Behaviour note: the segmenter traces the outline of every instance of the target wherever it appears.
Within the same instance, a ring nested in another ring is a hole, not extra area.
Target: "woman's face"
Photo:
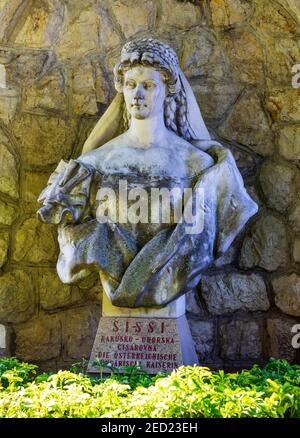
[[[132,117],[140,120],[145,119],[161,112],[163,113],[164,102],[166,95],[166,85],[163,80],[162,76],[160,72],[151,67],[140,66],[136,66],[125,72],[123,90],[126,107]]]

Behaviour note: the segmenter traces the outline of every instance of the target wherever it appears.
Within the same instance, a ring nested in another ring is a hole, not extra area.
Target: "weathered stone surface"
[[[101,311],[99,306],[91,306],[74,309],[72,309],[65,313],[64,317],[63,334],[66,351],[66,355],[70,358],[81,360],[84,357],[89,359],[90,356],[100,317]]]
[[[48,225],[40,224],[36,218],[31,218],[25,220],[18,228],[15,233],[13,244],[13,260],[17,262],[24,261],[35,263],[55,262],[57,257],[58,245],[53,233],[53,228]]]
[[[292,274],[279,277],[272,280],[272,283],[275,294],[275,304],[285,313],[289,315],[296,316],[300,316],[300,276],[293,272]]]
[[[254,34],[247,31],[242,31],[232,30],[224,35],[222,42],[225,51],[230,61],[232,72],[236,80],[247,83],[252,84],[263,82],[264,78],[264,74],[263,63],[264,59],[262,46]]]
[[[266,99],[265,108],[270,114],[274,121],[293,122],[300,122],[300,88],[296,89],[291,87],[284,89],[275,89],[269,92]]]
[[[115,0],[113,4],[112,11],[115,16],[117,21],[120,25],[123,32],[126,38],[130,38],[135,34],[139,32],[146,31],[152,28],[155,19],[156,13],[156,9],[154,3],[150,0],[141,0],[137,3],[134,3],[130,0]]]
[[[78,122],[77,137],[75,145],[72,154],[73,157],[77,157],[81,155],[83,146],[86,140],[92,131],[99,119],[99,116],[82,116]]]
[[[195,289],[192,290],[186,294],[186,311],[190,314],[197,315],[197,316],[205,314],[205,310],[202,303],[201,303],[199,298],[198,291]]]
[[[73,108],[75,113],[81,115],[94,115],[99,112],[98,105],[103,105],[108,104],[109,88],[98,65],[90,63],[85,63],[74,68],[72,75],[72,83],[73,87],[72,91],[73,99]]]
[[[67,159],[70,157],[76,136],[76,121],[72,120],[65,120],[60,118],[39,116],[37,115],[23,114],[15,121],[14,128],[14,133],[19,143],[20,151],[22,156],[23,162],[27,168],[37,167],[41,168],[56,164],[62,159]]]
[[[6,202],[2,200],[0,200],[0,224],[3,225],[11,225],[16,218],[17,217],[17,213],[16,208],[10,205]]]
[[[294,260],[298,263],[300,263],[300,239],[296,239],[294,242],[293,249],[293,256]]]
[[[37,202],[38,197],[42,191],[46,186],[51,173],[35,172],[25,171],[22,176],[23,181],[21,195],[23,206],[26,211],[35,213],[40,208],[41,204]],[[0,212],[1,210],[1,203],[0,205]]]
[[[25,0],[10,0],[5,2],[2,0],[1,1],[2,6],[0,12],[0,42],[6,42],[14,30],[17,23],[28,10],[28,2]]]
[[[266,48],[266,60],[267,58],[266,67],[266,77],[272,85],[281,85],[291,87],[291,76],[292,68],[300,56],[300,42],[296,40],[289,38],[281,38],[275,40],[269,39]]]
[[[283,35],[299,33],[297,22],[293,18],[286,10],[286,2],[283,3],[284,7],[280,7],[279,2],[271,2],[267,0],[255,0],[255,13],[251,22],[262,35],[267,34],[274,36],[278,36]]]
[[[38,80],[51,69],[55,62],[55,57],[52,50],[33,50],[13,49],[9,51],[10,60],[6,66],[7,80],[11,83],[22,87],[26,87],[31,85]]]
[[[85,56],[89,53],[99,48],[99,27],[100,19],[96,12],[92,10],[83,10],[77,18],[73,22],[66,14],[66,23],[60,40],[56,48],[56,53],[59,58],[67,59],[76,57]]]
[[[245,187],[249,196],[260,206],[258,207],[263,207],[263,203],[261,199],[260,194],[257,189],[255,181],[245,181]]]
[[[275,317],[267,320],[267,329],[269,337],[269,356],[277,358],[285,359],[294,362],[296,359],[297,353],[297,349],[293,348],[292,343],[292,339],[294,335],[292,332],[292,327],[300,321],[284,318]]]
[[[299,177],[297,174],[297,170],[287,165],[270,161],[266,161],[262,166],[259,178],[260,184],[266,198],[267,203],[273,208],[280,212],[284,212],[298,195],[299,189]]]
[[[300,0],[280,0],[280,2],[286,9],[288,11],[292,14],[292,16],[298,19],[299,22],[300,18]]]
[[[79,284],[78,287],[76,286],[75,285],[72,289],[72,296],[74,292],[74,288],[75,289],[77,294],[77,289],[81,297],[81,301],[85,303],[89,302],[96,303],[100,305],[102,304],[102,298],[104,291],[103,293],[102,287],[99,276],[97,275],[94,279],[94,284],[92,284],[88,287],[86,288],[81,285],[83,284]]]
[[[14,118],[19,100],[19,95],[16,89],[15,89],[11,87],[1,88],[0,86],[0,118],[3,122],[7,124],[11,122]]]
[[[289,259],[289,253],[288,244],[285,226],[279,219],[269,214],[265,214],[258,219],[251,227],[242,245],[240,256],[240,266],[247,268],[251,268],[255,266],[261,267],[269,271],[274,271],[281,266],[285,266]]]
[[[67,23],[76,21],[82,12],[89,9],[93,8],[94,4],[97,3],[104,3],[107,1],[105,0],[101,0],[101,2],[100,2],[93,0],[85,0],[85,2],[82,2],[82,0],[64,0],[64,3],[66,7],[66,15],[68,19]]]
[[[266,311],[270,306],[264,281],[262,277],[256,274],[247,275],[236,273],[224,273],[213,276],[206,276],[202,278],[201,287],[202,295],[207,305],[209,312],[214,315],[223,315],[234,312],[238,310],[249,311]]]
[[[8,233],[5,231],[0,231],[0,269],[7,261],[7,254],[9,246],[9,233]]]
[[[189,2],[179,2],[176,0],[165,0],[160,3],[161,10],[160,11],[159,29],[164,32],[168,29],[189,29],[193,26],[196,26],[204,23],[205,19],[201,5],[198,4],[196,5]]]
[[[6,75],[6,69],[4,65],[2,64],[0,64],[0,87],[2,90],[6,88],[7,88]],[[1,62],[1,58],[0,56],[0,60]]]
[[[231,150],[232,152],[238,168],[243,177],[251,175],[254,175],[256,172],[256,163],[254,158],[253,155],[243,148],[232,145]]]
[[[7,256],[9,245],[9,234],[8,232],[0,231],[0,268],[5,264],[7,260]]]
[[[49,316],[45,315],[41,315],[38,319],[34,319],[25,325],[16,326],[16,356],[25,361],[36,363],[42,360],[47,360],[55,358],[60,355],[62,342],[61,337],[61,324],[57,315],[53,315]]]
[[[251,14],[253,7],[251,1],[247,0],[209,0],[209,6],[211,11],[213,24],[215,26],[230,26],[244,23],[248,19]]]
[[[98,14],[100,20],[99,25],[99,45],[100,49],[106,51],[110,51],[120,45],[121,41],[121,38],[119,34],[106,9],[102,7],[102,2],[98,2],[96,5],[96,10]],[[73,10],[73,1],[71,7]],[[99,8],[97,7],[99,4]]]
[[[289,160],[300,160],[300,126],[285,126],[280,129],[279,137],[278,141],[280,154],[285,158]]]
[[[293,207],[290,212],[289,217],[290,224],[294,232],[300,232],[300,201],[297,201]]]
[[[274,149],[273,142],[273,136],[268,119],[262,107],[261,101],[256,93],[252,92],[245,92],[234,106],[231,112],[225,121],[221,126],[219,130],[219,134],[229,140],[233,140],[243,145],[249,146],[253,151],[261,155],[266,156],[271,155]]]
[[[19,323],[28,320],[33,316],[35,309],[35,300],[34,287],[32,283],[32,279],[30,275],[24,271],[17,270],[15,271],[3,274],[0,278],[0,321],[4,323]]]
[[[51,310],[60,308],[72,304],[71,286],[62,283],[59,278],[56,272],[49,271],[45,271],[40,268],[39,275],[39,288],[40,304],[44,310]]]
[[[258,359],[262,353],[262,348],[261,329],[259,325],[256,321],[230,321],[232,322],[221,323],[219,332],[220,342],[220,355],[223,359],[236,360],[245,360]]]
[[[92,9],[92,4],[84,3],[76,3],[67,1],[67,11],[65,15],[65,20],[64,29],[60,40],[56,48],[56,52],[59,58],[66,59],[76,58],[85,56],[93,51],[98,51],[99,49],[110,50],[115,47],[120,43],[120,38],[109,17],[106,10],[101,7],[101,3],[95,5],[95,9]]]
[[[15,40],[16,43],[24,45],[28,47],[38,47],[36,48],[48,47],[55,43],[57,40],[63,24],[64,14],[64,7],[62,2],[58,0],[46,0],[48,1],[34,2],[23,25],[17,33]]]
[[[214,261],[211,266],[217,268],[219,268],[225,265],[227,265],[233,262],[236,255],[237,249],[236,249],[233,244],[227,251],[224,255]]]
[[[8,4],[8,0],[0,0],[0,10],[1,12],[4,8],[6,4],[7,2]]]
[[[191,331],[192,336],[195,343],[195,348],[200,360],[206,359],[212,354],[214,347],[214,337],[215,331],[213,322],[207,321],[197,321],[190,319],[189,324]]]
[[[67,100],[65,82],[65,78],[62,69],[55,69],[38,82],[32,87],[25,88],[23,96],[22,107],[24,110],[33,111],[54,110],[58,112],[65,111],[67,106]]]
[[[9,143],[9,139],[7,135],[7,130],[5,133],[2,127],[0,127],[0,143],[4,143],[2,144],[8,145]]]
[[[0,163],[5,163],[5,166],[1,166],[0,183],[0,192],[1,192],[13,198],[19,198],[18,181],[18,166],[15,158],[8,149],[5,145],[0,143]]]
[[[208,31],[197,27],[185,33],[180,52],[181,64],[183,70],[188,77],[192,77],[195,76],[210,80],[215,79],[217,80],[223,78],[226,74],[227,68],[225,59],[221,49],[214,35]]]
[[[242,86],[237,84],[224,84],[226,85],[218,84],[211,84],[207,85],[197,85],[192,88],[194,92],[198,103],[201,109],[202,114],[206,122],[211,121],[220,120],[224,117],[231,106],[236,100],[238,96],[242,90]]]

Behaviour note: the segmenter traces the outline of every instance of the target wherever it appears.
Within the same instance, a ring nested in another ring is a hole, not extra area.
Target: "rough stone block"
[[[4,231],[0,231],[0,269],[7,261],[7,257],[9,246],[9,233]]]
[[[300,277],[297,273],[293,273],[289,275],[285,275],[273,279],[272,283],[275,294],[275,304],[285,313],[289,315],[296,316],[300,316]]]
[[[62,346],[61,331],[61,324],[57,315],[53,315],[49,316],[45,315],[40,315],[40,317],[29,322],[28,324],[16,326],[16,348],[15,353],[17,357],[25,361],[36,363],[37,362],[48,360],[56,358],[60,355]]]
[[[198,355],[201,363],[201,360],[207,360],[211,355],[213,351],[215,343],[215,332],[214,323],[210,321],[197,321],[190,318],[189,320],[189,324],[191,331],[192,337],[195,343],[195,348]]]
[[[212,21],[214,26],[230,26],[234,25],[243,24],[249,17],[253,9],[253,6],[250,1],[236,0],[209,0],[209,6],[211,11],[212,17]]]
[[[264,111],[262,104],[256,92],[246,91],[235,104],[227,118],[219,129],[219,134],[230,141],[234,140],[239,143],[248,147],[255,152],[263,156],[268,156],[272,154],[274,149],[273,138],[273,134],[271,130],[268,118]]]
[[[149,0],[141,0],[137,3],[134,3],[130,0],[115,0],[112,9],[114,16],[121,27],[122,31],[127,39],[131,37],[138,32],[147,31],[152,28],[155,19],[156,13],[156,8],[153,1]]]
[[[65,307],[73,303],[71,290],[71,286],[62,283],[59,278],[56,272],[50,271],[45,271],[41,269],[39,271],[39,291],[40,301],[41,307],[45,310],[51,310],[60,308]]]
[[[226,61],[221,48],[213,33],[202,28],[199,31],[198,26],[185,33],[185,36],[182,42],[182,46],[180,51],[181,55],[181,63],[183,70],[188,77],[198,76],[204,79],[215,80],[219,80],[225,76],[227,71]]]
[[[20,323],[29,320],[34,315],[35,309],[35,293],[31,275],[24,271],[18,269],[14,271],[3,274],[0,278],[0,321],[4,323]]]
[[[58,250],[58,246],[56,238],[53,233],[53,228],[43,224],[40,224],[36,218],[31,218],[25,220],[16,231],[13,241],[13,260],[17,262],[26,261],[36,263],[55,262],[57,257]]]
[[[292,333],[292,328],[297,324],[299,324],[299,321],[285,318],[276,317],[268,319],[267,323],[267,327],[269,338],[269,355],[272,357],[284,359],[294,362],[296,360],[298,349],[295,349],[292,344],[292,340],[295,333]]]
[[[219,331],[220,351],[220,355],[223,359],[236,360],[249,360],[258,359],[262,354],[262,340],[261,336],[262,332],[260,325],[255,321],[230,321],[232,322],[221,323]]]
[[[262,166],[259,178],[260,184],[268,204],[273,208],[282,213],[286,211],[289,206],[298,196],[300,186],[299,175],[297,169],[284,164],[278,163],[271,161],[266,161]]]
[[[224,273],[214,276],[206,276],[202,278],[201,285],[202,295],[207,305],[209,312],[214,315],[225,315],[239,310],[248,311],[266,311],[270,306],[265,284],[263,278],[256,274],[252,274],[248,275],[236,273]]]
[[[252,84],[262,83],[264,79],[264,59],[263,48],[258,38],[252,33],[248,31],[240,31],[235,29],[225,34],[222,39],[222,43],[225,51],[229,59],[233,74],[236,80],[247,83]]]
[[[257,266],[261,267],[269,271],[274,271],[281,266],[285,266],[289,259],[289,248],[285,226],[278,218],[269,214],[264,214],[252,225],[244,240],[241,250],[240,257],[240,267],[251,268]]]
[[[13,198],[19,198],[18,177],[18,165],[14,156],[4,144],[0,144],[0,163],[5,163],[5,166],[1,166],[0,183],[0,192]]]
[[[289,160],[300,160],[300,126],[285,126],[280,129],[279,137],[278,141],[280,154],[285,158]]]
[[[15,121],[14,128],[14,134],[18,141],[23,162],[27,168],[44,168],[51,165],[56,165],[60,159],[68,159],[72,152],[76,137],[76,120],[65,120],[61,118],[51,116],[51,117],[42,116],[27,114],[23,114]]]
[[[2,200],[0,200],[0,224],[3,225],[12,225],[12,224],[17,217],[18,214],[15,206],[11,205],[8,203]]]
[[[72,308],[64,314],[63,333],[65,352],[68,358],[71,358],[75,360],[80,360],[84,357],[88,359],[90,356],[96,334],[98,323],[100,318],[101,310],[99,306],[95,305],[91,306],[78,308]]]

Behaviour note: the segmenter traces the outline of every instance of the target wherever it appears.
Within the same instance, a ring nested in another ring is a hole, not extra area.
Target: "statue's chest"
[[[155,178],[165,178],[170,179],[175,178],[186,178],[187,176],[185,161],[182,157],[175,154],[169,149],[156,149],[142,150],[124,147],[113,151],[106,156],[101,162],[99,169],[103,174],[136,175],[146,181]]]

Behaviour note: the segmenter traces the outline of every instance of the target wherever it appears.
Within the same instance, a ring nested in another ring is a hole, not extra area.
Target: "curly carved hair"
[[[187,107],[186,98],[184,90],[181,86],[178,69],[179,65],[177,56],[173,49],[157,40],[151,38],[132,41],[125,44],[122,50],[120,62],[118,62],[114,68],[114,77],[115,87],[118,92],[123,92],[124,76],[126,71],[134,67],[139,65],[151,67],[161,72],[162,77],[167,87],[167,95],[164,105],[164,118],[166,127],[187,141],[191,139],[191,134],[190,127],[187,116]],[[122,132],[129,128],[131,116],[128,112],[124,103]]]

